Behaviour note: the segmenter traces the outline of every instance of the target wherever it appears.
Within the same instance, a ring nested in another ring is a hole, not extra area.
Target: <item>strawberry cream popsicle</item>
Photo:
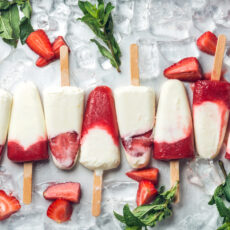
[[[230,86],[228,82],[214,81],[199,81],[195,83],[193,102],[193,112],[194,128],[196,147],[198,154],[203,158],[211,159],[215,158],[218,154],[222,145],[225,134],[228,121],[230,105]]]
[[[12,103],[12,97],[10,93],[2,89],[0,89],[0,158],[6,141],[9,124],[11,111]]]
[[[194,157],[194,148],[193,133],[192,118],[188,100],[185,88],[182,82],[175,80],[169,80],[164,83],[161,90],[157,113],[156,117],[156,121],[154,141],[154,148],[153,155],[155,159],[162,160],[175,160]]]
[[[82,131],[81,144],[80,163],[89,169],[94,170],[107,170],[118,167],[120,163],[118,128],[115,108],[113,94],[110,88],[106,86],[99,86],[94,89],[89,95],[87,102],[84,118]]]
[[[8,158],[15,162],[26,162],[42,160],[48,159],[47,140],[45,122],[42,105],[39,93],[35,85],[31,82],[24,82],[26,83],[21,83],[16,87],[13,98],[13,102],[11,118],[9,129],[8,142]]]
[[[80,88],[68,86],[51,88],[44,91],[44,107],[48,138],[53,160],[56,166],[62,169],[71,169],[75,164],[77,159],[80,142],[82,123],[83,118],[84,96],[84,91]]]
[[[152,136],[155,117],[155,95],[153,89],[148,87],[140,86],[128,86],[126,87],[121,87],[116,89],[114,93],[116,109],[118,121],[119,129],[122,141],[123,146],[125,150],[126,157],[131,167],[136,168],[142,168],[147,166],[149,162],[152,148],[153,144],[153,138]]]

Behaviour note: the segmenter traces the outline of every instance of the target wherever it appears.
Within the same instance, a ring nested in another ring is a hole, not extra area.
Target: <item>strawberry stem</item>
[[[222,172],[226,180],[227,177],[227,174],[225,169],[224,164],[220,159],[218,162]]]

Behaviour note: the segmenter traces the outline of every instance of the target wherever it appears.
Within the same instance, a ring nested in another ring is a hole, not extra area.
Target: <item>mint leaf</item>
[[[29,18],[30,20],[32,12],[32,8],[29,0],[27,0],[20,6],[20,10],[24,13],[25,17]]]
[[[3,10],[7,10],[11,5],[11,3],[7,0],[1,0],[0,3],[0,11]]]
[[[27,38],[30,34],[31,33],[34,31],[31,24],[30,19],[28,19],[28,18],[24,16],[21,20],[20,23],[20,39],[22,44],[25,44]]]
[[[229,223],[225,223],[220,227],[216,230],[230,230],[230,221]]]
[[[125,220],[123,216],[119,214],[114,211],[114,215],[120,222],[125,223]]]
[[[113,22],[111,13],[114,8],[110,1],[105,7],[105,5],[103,0],[98,0],[98,2],[97,6],[90,3],[91,2],[85,1],[78,1],[78,5],[84,15],[82,18],[78,18],[78,20],[80,20],[86,24],[94,33],[97,37],[103,41],[107,47],[107,48],[96,40],[97,39],[91,39],[91,41],[95,43],[103,56],[109,59],[112,65],[112,66],[116,68],[119,73],[120,71],[121,60],[120,62],[121,54],[121,52],[118,44],[116,40],[113,35]]]
[[[230,203],[230,174],[227,175],[229,176],[227,176],[225,184],[223,189],[224,191],[225,196],[228,202],[229,201]]]
[[[134,216],[130,209],[128,204],[126,204],[123,209],[123,214],[126,225],[131,226],[139,226],[139,227],[143,226],[143,225],[138,218]]]
[[[14,38],[12,36],[13,32],[11,27],[10,24],[9,16],[7,12],[2,12],[0,16],[0,36],[5,39],[10,39]]]

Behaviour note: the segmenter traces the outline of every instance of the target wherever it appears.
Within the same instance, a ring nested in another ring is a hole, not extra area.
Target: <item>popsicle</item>
[[[196,82],[194,90],[193,103],[193,112],[194,128],[196,147],[198,153],[202,158],[211,159],[215,158],[218,154],[222,145],[226,130],[229,115],[230,101],[230,86],[228,82],[222,82],[218,81],[220,77],[225,46],[226,39],[224,35],[220,35],[218,39],[215,58],[213,72],[212,70],[211,81],[200,81]]]
[[[81,89],[76,87],[66,86],[64,85],[69,85],[69,80],[66,84],[66,81],[62,80],[62,87],[55,87],[44,90],[44,107],[46,122],[49,145],[52,155],[53,160],[56,166],[62,169],[71,169],[75,164],[77,160],[80,141],[81,132],[83,116],[84,98],[84,91]],[[61,62],[68,62],[68,52],[68,47],[62,46],[60,50],[61,52]],[[63,77],[64,70],[63,65],[61,71]],[[68,63],[67,63],[66,67],[68,68]],[[68,78],[70,76],[65,76]]]
[[[107,170],[115,168],[120,164],[119,142],[118,133],[118,128],[115,108],[113,95],[112,91],[109,87],[105,86],[99,86],[94,89],[89,95],[87,102],[84,118],[83,125],[81,141],[81,145],[80,162],[82,164],[87,168],[95,171],[94,176],[93,198],[92,203],[92,215],[96,216],[100,215],[101,189],[102,185],[102,178],[103,170]]]
[[[153,155],[155,159],[160,160],[170,160],[170,165],[171,183],[172,187],[179,179],[179,159],[191,158],[194,157],[194,148],[192,118],[188,100],[185,88],[182,82],[178,80],[168,80],[163,84],[160,95],[157,112],[156,119],[155,131],[154,140],[154,146]],[[177,198],[177,203],[179,200],[179,189],[178,191]]]
[[[131,78],[132,86],[121,87],[116,89],[114,93],[115,101],[118,123],[120,134],[128,163],[134,168],[142,168],[147,166],[150,160],[151,152],[153,144],[153,140],[152,135],[155,117],[155,97],[154,90],[149,87],[139,86],[139,69],[133,70],[138,64],[138,48],[136,44],[132,44],[130,47],[131,65]]]
[[[27,204],[31,202],[32,182],[32,162],[37,161],[48,159],[47,138],[45,122],[42,105],[40,98],[39,93],[35,85],[31,82],[25,82],[19,84],[16,88],[13,98],[13,102],[12,111],[9,129],[8,142],[8,158],[15,162],[24,162],[24,192],[23,201]]]
[[[10,93],[2,89],[0,89],[0,159],[5,144],[8,130],[10,118],[12,103],[12,97]]]

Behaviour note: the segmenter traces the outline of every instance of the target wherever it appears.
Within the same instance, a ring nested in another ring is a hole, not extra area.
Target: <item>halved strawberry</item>
[[[149,169],[144,169],[131,171],[126,173],[126,175],[132,179],[137,181],[146,180],[152,181],[155,185],[158,183],[158,179],[159,171],[157,168],[147,168]]]
[[[49,145],[54,158],[55,158],[56,162],[60,168],[66,169],[70,169],[74,165],[76,157],[78,152],[80,139],[79,140],[79,135],[74,131],[72,132],[68,132],[60,134],[53,138],[49,139]]]
[[[58,36],[54,41],[52,44],[52,48],[55,54],[56,59],[57,58],[60,58],[60,50],[61,46],[65,45],[69,48],[64,39],[62,36]],[[69,51],[70,53],[70,48]]]
[[[72,210],[73,212],[72,206],[70,202],[63,199],[58,199],[53,202],[52,202],[48,208],[47,212],[47,216],[52,219],[58,223],[66,222],[66,221],[70,220],[71,214],[72,216]]]
[[[2,190],[0,190],[0,220],[3,220],[9,217],[14,213],[18,211],[21,207],[21,206],[18,200],[13,196],[8,195]]]
[[[155,187],[151,181],[145,180],[141,180],[143,181],[140,181],[137,193],[136,201],[137,205],[138,206],[150,203],[156,196],[158,192],[157,191]]]
[[[211,55],[215,55],[216,48],[217,42],[218,39],[217,39],[216,35],[209,31],[206,32],[200,36],[197,40],[197,45],[200,50],[206,53]]]
[[[80,184],[75,182],[68,182],[66,183],[60,183],[49,186],[44,192],[43,195],[45,199],[50,200],[59,199],[63,199],[76,203],[78,203],[80,199],[80,195],[81,193],[80,188]]]
[[[65,41],[63,37],[62,36],[58,36],[52,44],[52,48],[54,52],[55,56],[52,60],[46,60],[45,58],[41,57],[38,58],[36,62],[36,65],[39,67],[43,67],[56,60],[60,58],[60,47],[64,45],[68,46]],[[70,53],[70,48],[69,51]]]
[[[52,49],[52,47],[48,37],[44,31],[40,29],[38,30],[33,32],[27,37],[26,42],[29,47],[36,53],[40,56],[46,59],[47,60],[53,59],[55,54],[54,53]]]
[[[201,80],[202,78],[202,71],[198,60],[194,57],[187,57],[189,58],[185,58],[169,67],[164,70],[164,75],[169,79],[176,79],[184,81],[194,81]]]
[[[41,57],[39,57],[36,62],[36,66],[41,67],[43,67],[47,65],[57,59],[47,60],[45,58]]]

